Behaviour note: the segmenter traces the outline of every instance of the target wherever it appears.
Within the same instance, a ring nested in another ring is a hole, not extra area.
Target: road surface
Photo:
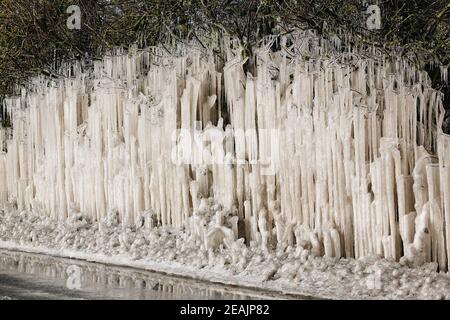
[[[212,299],[232,300],[237,299],[269,299],[286,298],[285,296],[203,282],[190,279],[176,277],[130,268],[119,267],[68,259],[59,258],[42,255],[0,250],[0,300],[13,299],[114,299],[145,299],[149,300],[164,299],[191,299],[195,300]]]

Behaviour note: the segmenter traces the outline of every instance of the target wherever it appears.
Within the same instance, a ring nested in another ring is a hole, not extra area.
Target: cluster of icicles
[[[244,237],[247,244],[253,241],[268,251],[293,246],[309,246],[315,254],[338,257],[361,257],[376,254],[397,260],[404,256],[415,262],[435,261],[443,271],[450,262],[450,138],[441,132],[443,115],[442,94],[432,89],[427,75],[401,59],[365,58],[358,56],[356,48],[331,56],[325,54],[325,43],[315,42],[316,58],[305,55],[314,39],[305,37],[281,42],[281,50],[274,52],[266,42],[254,49],[252,74],[243,72],[245,60],[231,42],[226,48],[224,60],[211,53],[186,48],[181,56],[171,56],[156,48],[125,54],[117,53],[95,62],[92,73],[88,75],[77,72],[69,78],[55,80],[39,78],[19,96],[6,99],[5,106],[13,127],[2,129],[1,139],[5,152],[0,155],[0,203],[16,203],[18,211],[28,210],[64,221],[72,211],[81,212],[96,222],[118,213],[123,226],[133,225],[140,218],[158,225],[183,228],[199,237],[234,240]],[[213,232],[206,224],[205,214],[212,216]],[[231,227],[227,228],[225,218],[231,216]]]

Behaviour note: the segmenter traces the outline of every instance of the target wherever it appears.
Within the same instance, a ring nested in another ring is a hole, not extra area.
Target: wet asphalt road
[[[33,254],[0,250],[0,300],[17,299],[35,300],[86,299],[110,299],[155,300],[189,299],[198,300],[210,299],[225,300],[254,299],[272,299],[285,298],[284,296],[256,291],[209,283],[183,278],[176,277],[130,268],[126,268]]]

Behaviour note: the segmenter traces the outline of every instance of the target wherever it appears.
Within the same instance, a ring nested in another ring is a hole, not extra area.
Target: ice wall
[[[143,222],[149,227],[170,225],[187,230],[204,241],[205,246],[223,242],[226,246],[242,236],[267,250],[283,250],[290,246],[308,246],[316,255],[358,257],[375,254],[415,264],[427,261],[436,261],[442,270],[447,270],[450,254],[450,137],[442,133],[441,124],[443,118],[442,95],[431,88],[427,75],[402,59],[388,59],[382,55],[363,55],[360,47],[337,52],[340,42],[327,42],[307,34],[282,40],[279,51],[273,52],[273,38],[254,48],[254,67],[246,75],[241,51],[228,42],[224,50],[225,61],[211,53],[185,48],[181,55],[169,55],[157,48],[110,55],[94,63],[93,71],[82,73],[75,65],[67,69],[65,79],[36,78],[18,97],[7,98],[4,103],[13,127],[2,129],[0,138],[4,151],[0,156],[0,203],[14,203],[19,211],[25,210],[63,220],[73,212],[81,212],[96,222],[118,212],[123,226]]]

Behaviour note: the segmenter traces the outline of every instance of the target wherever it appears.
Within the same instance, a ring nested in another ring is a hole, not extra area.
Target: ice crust
[[[124,228],[115,219],[107,219],[101,223],[101,227],[80,214],[72,213],[66,222],[58,222],[45,217],[37,217],[27,212],[1,211],[0,216],[0,247],[81,259],[114,264],[132,266],[216,282],[321,298],[360,299],[450,299],[450,277],[446,274],[436,272],[437,267],[436,263],[429,263],[413,268],[394,261],[373,256],[359,259],[331,258],[315,256],[311,249],[287,247],[286,249],[268,253],[256,245],[245,246],[240,242],[235,243],[230,249],[222,245],[208,250],[196,239],[188,234],[167,226],[148,229],[144,226]]]

